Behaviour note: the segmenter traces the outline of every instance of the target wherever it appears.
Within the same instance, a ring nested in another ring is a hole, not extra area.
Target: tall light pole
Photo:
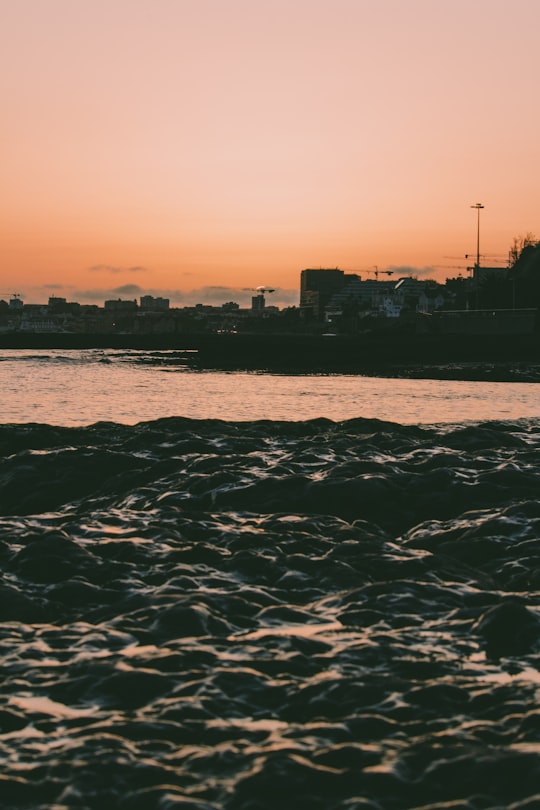
[[[477,203],[469,207],[473,208],[477,210],[477,256],[476,267],[479,268],[480,264],[480,210],[484,208],[484,205],[480,203]]]
[[[477,253],[476,262],[473,273],[473,282],[476,300],[476,309],[478,309],[479,305],[478,297],[479,299],[480,269],[480,210],[484,208],[484,204],[479,203],[470,206],[477,210]]]

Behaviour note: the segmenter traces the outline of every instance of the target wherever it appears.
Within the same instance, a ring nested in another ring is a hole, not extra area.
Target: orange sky
[[[158,0],[0,0],[0,100],[2,105],[0,226],[1,264],[0,297],[19,291],[27,303],[46,301],[50,294],[101,305],[106,297],[136,298],[145,293],[170,296],[173,305],[248,299],[244,288],[264,284],[279,288],[268,303],[297,304],[300,270],[305,267],[385,268],[441,279],[459,274],[460,257],[476,251],[476,213],[469,205],[481,201],[481,251],[490,256],[505,256],[515,235],[538,232],[539,164],[538,46],[539,0]]]

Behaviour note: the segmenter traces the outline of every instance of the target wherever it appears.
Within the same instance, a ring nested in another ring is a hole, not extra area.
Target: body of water
[[[0,352],[1,405],[3,422],[41,422],[60,425],[82,425],[100,421],[113,421],[126,424],[172,416],[207,419],[242,420],[270,419],[295,421],[323,417],[338,421],[360,417],[393,421],[403,424],[424,424],[540,417],[540,388],[534,383],[510,383],[369,377],[357,375],[288,375],[242,372],[196,371],[191,368],[192,352],[126,350],[43,351],[11,350]]]
[[[540,805],[540,502],[540,389],[535,384],[397,380],[347,376],[289,376],[192,371],[187,357],[176,352],[12,352],[1,353],[0,498],[0,660],[2,668],[0,722],[0,806],[20,810],[439,810],[532,810]]]

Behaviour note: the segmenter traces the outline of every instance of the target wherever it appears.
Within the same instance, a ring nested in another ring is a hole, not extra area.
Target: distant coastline
[[[73,350],[89,349],[118,350],[124,349],[185,351],[190,355],[185,359],[194,369],[247,370],[281,373],[337,373],[418,378],[480,380],[507,382],[540,382],[540,335],[417,335],[413,334],[393,335],[320,336],[291,334],[216,334],[156,335],[52,333],[43,334],[18,332],[0,334],[0,349]]]

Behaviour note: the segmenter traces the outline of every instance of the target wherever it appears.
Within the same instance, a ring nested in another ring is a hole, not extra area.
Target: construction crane
[[[374,269],[365,269],[355,270],[347,269],[347,272],[352,273],[364,273],[371,274],[375,275],[377,281],[380,274],[390,276],[394,274],[394,271],[390,270],[379,270],[378,266],[374,266]]]
[[[488,259],[497,262],[497,263],[508,262],[508,257],[500,255],[492,255],[480,254],[480,258],[484,259]],[[446,259],[460,260],[463,258],[468,259],[472,259],[476,260],[477,256],[476,254],[470,254],[470,253],[463,256],[442,256]]]
[[[483,254],[480,254],[480,258],[485,259],[499,263],[503,262],[508,263],[508,256],[504,257],[495,255],[491,256]],[[476,259],[476,255],[470,254],[465,254],[465,258],[469,259],[472,258]]]
[[[10,296],[10,307],[14,307],[14,302],[16,302],[14,308],[22,307],[22,297],[20,293],[0,293],[0,296]]]
[[[275,288],[271,288],[264,285],[261,285],[255,288],[243,288],[247,291],[251,291],[256,293],[252,300],[252,309],[260,311],[264,310],[266,302],[265,299],[265,294],[275,292]]]
[[[376,266],[375,265],[373,270],[368,270],[364,271],[368,274],[372,274],[375,275],[375,279],[378,280],[379,274],[381,274],[389,276],[393,275],[394,271],[388,270],[381,270]]]

